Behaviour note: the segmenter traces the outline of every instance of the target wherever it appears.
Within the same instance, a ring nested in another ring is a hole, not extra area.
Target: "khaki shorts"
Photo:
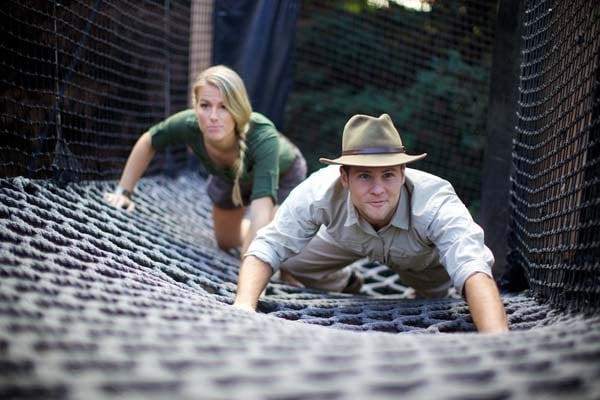
[[[277,204],[281,204],[293,189],[306,178],[307,170],[306,162],[300,151],[294,146],[296,156],[295,160],[287,171],[279,177],[279,186],[277,194]],[[211,175],[208,180],[207,191],[209,197],[214,205],[223,209],[234,209],[240,207],[233,204],[232,198],[233,182],[216,176]],[[242,200],[245,205],[249,204],[252,191],[252,184],[241,184],[240,187],[242,194]]]
[[[284,269],[305,286],[331,292],[341,292],[347,284],[352,271],[349,265],[366,257],[342,246],[327,233],[323,225],[317,234],[299,254],[287,260],[280,267]],[[394,270],[399,276],[402,283],[413,288],[417,297],[432,298],[440,298],[446,296],[451,285],[451,279],[442,264],[422,271],[402,270],[398,271]]]

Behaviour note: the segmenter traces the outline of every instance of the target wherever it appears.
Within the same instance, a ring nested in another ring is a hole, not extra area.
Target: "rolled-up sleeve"
[[[439,251],[441,261],[450,276],[457,291],[462,295],[465,282],[473,274],[481,272],[493,278],[492,273],[492,268],[494,261],[493,255],[489,248],[484,244],[484,233],[482,228],[474,222],[468,210],[456,195],[452,192],[442,198],[440,206],[432,207],[431,221],[428,227],[428,235]]]
[[[276,271],[284,261],[300,252],[316,234],[323,221],[323,210],[318,205],[318,199],[323,188],[323,182],[327,180],[326,176],[317,172],[294,189],[278,209],[272,222],[258,231],[244,256],[252,255],[267,263]]]

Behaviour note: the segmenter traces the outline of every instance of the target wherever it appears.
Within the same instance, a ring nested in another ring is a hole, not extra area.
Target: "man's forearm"
[[[495,282],[488,276],[482,273],[476,273],[467,279],[464,289],[467,302],[474,322],[479,332],[484,332],[491,333],[508,331],[508,324],[504,306],[502,302]]]
[[[272,275],[273,271],[270,265],[253,256],[247,256],[244,260],[241,266],[238,278],[237,292],[234,302],[234,306],[244,309],[253,311],[255,310],[261,293],[267,285]]]

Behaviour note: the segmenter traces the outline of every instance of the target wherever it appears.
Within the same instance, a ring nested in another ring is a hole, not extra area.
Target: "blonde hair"
[[[222,65],[218,65],[209,68],[203,71],[197,76],[192,89],[193,93],[194,105],[196,105],[198,100],[198,92],[200,88],[208,84],[215,86],[220,92],[223,98],[224,105],[231,115],[235,123],[235,134],[238,141],[239,150],[239,154],[233,166],[235,176],[232,194],[232,200],[235,205],[242,206],[243,204],[240,185],[240,178],[244,170],[244,160],[247,148],[246,141],[246,136],[249,126],[252,109],[245,86],[240,76],[234,70]]]

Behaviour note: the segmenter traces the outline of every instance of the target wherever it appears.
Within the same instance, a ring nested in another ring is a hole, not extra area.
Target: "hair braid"
[[[244,170],[245,165],[244,164],[245,155],[247,148],[245,140],[246,135],[246,131],[242,131],[239,135],[238,146],[239,144],[239,157],[234,164],[235,176],[234,180],[234,184],[232,192],[232,200],[235,205],[239,206],[243,206],[243,203],[240,185],[240,178]]]

